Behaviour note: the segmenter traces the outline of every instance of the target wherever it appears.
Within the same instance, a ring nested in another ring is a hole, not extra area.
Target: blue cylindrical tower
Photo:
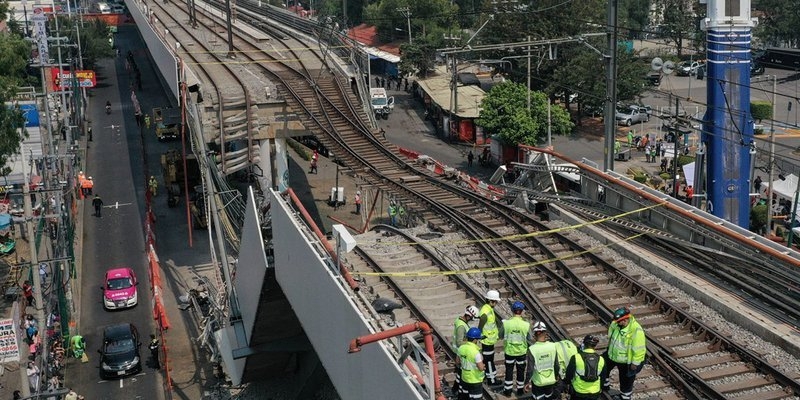
[[[702,24],[707,33],[707,110],[704,118],[702,139],[707,149],[707,191],[710,213],[745,228],[749,228],[750,201],[749,194],[751,185],[749,179],[751,160],[750,149],[753,144],[753,122],[750,113],[750,66],[751,30],[753,26],[750,16],[750,0],[708,0],[708,16]]]

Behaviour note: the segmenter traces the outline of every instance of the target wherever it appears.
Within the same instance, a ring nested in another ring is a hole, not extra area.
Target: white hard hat
[[[539,321],[534,324],[531,329],[532,329],[533,332],[545,332],[547,331],[547,327],[546,326],[543,322]]]
[[[500,301],[500,296],[498,291],[496,290],[489,290],[486,294],[486,299],[489,300]]]
[[[355,193],[359,195],[362,193],[359,191],[358,191]]]
[[[473,305],[467,305],[465,309],[465,315],[469,315],[474,318],[477,318],[479,314],[479,311],[477,307]]]
[[[90,180],[94,180],[93,179],[91,176],[87,178]]]

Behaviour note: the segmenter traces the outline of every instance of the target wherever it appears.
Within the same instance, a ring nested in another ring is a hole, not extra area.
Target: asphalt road
[[[142,224],[143,218],[143,206],[139,200],[144,198],[141,140],[133,115],[123,58],[101,61],[98,70],[98,86],[92,91],[88,112],[95,136],[87,149],[85,173],[95,179],[94,192],[100,195],[105,204],[101,217],[95,217],[90,200],[83,200],[84,214],[83,261],[79,271],[81,292],[78,304],[80,314],[79,331],[86,338],[89,363],[81,363],[75,359],[69,360],[66,385],[89,399],[163,399],[162,379],[158,372],[150,367],[148,344],[150,334],[154,329]],[[117,380],[102,380],[99,375],[99,350],[104,326],[131,321],[137,328],[141,337],[140,354],[144,370],[139,374]],[[139,305],[131,309],[116,311],[104,311],[101,301],[102,293],[101,287],[105,269],[127,265],[134,270],[139,280]],[[106,115],[104,105],[107,100],[112,102],[112,114]]]

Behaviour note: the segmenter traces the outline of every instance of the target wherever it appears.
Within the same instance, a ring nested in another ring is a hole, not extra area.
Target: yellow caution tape
[[[427,277],[457,275],[463,274],[466,275],[491,272],[498,272],[533,267],[554,262],[563,261],[582,256],[593,252],[629,241],[633,240],[645,235],[645,233],[641,233],[610,243],[593,247],[582,251],[574,252],[564,256],[542,260],[531,263],[516,264],[512,265],[499,267],[477,268],[459,270],[437,271],[418,271],[396,272],[360,272],[354,271],[351,275],[358,276],[397,277]]]
[[[578,224],[544,231],[539,231],[493,238],[477,239],[453,240],[437,240],[414,242],[388,242],[384,241],[377,243],[370,244],[369,247],[384,246],[403,246],[428,245],[436,245],[440,244],[455,245],[482,243],[487,243],[523,239],[539,236],[562,232],[607,222],[614,219],[620,218],[665,205],[668,202],[662,202],[653,205],[596,220]]]

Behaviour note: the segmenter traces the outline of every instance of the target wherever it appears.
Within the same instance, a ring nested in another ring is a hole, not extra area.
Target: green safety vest
[[[482,334],[487,337],[480,342],[487,345],[494,345],[499,339],[499,330],[497,325],[496,316],[493,309],[491,305],[487,304],[484,304],[481,309],[479,315],[480,316],[486,315],[487,317],[486,322],[482,329]]]
[[[571,382],[574,392],[580,394],[597,394],[601,392],[601,379],[599,378],[600,374],[604,367],[604,359],[602,356],[598,357],[598,362],[596,368],[598,378],[591,382],[584,381],[583,378],[586,374],[586,365],[581,352],[574,356],[575,364],[575,374]],[[582,352],[584,353],[591,354],[595,354],[595,349],[587,349]]]
[[[484,379],[484,371],[479,369],[475,361],[476,356],[480,354],[480,349],[478,345],[472,342],[467,342],[458,348],[458,353],[461,363],[461,380],[466,383],[482,383]]]
[[[466,334],[470,327],[468,323],[463,320],[460,317],[455,320],[454,324],[454,328],[452,342],[453,349],[456,351],[466,342]]]
[[[578,348],[572,340],[563,340],[555,343],[558,356],[560,371],[562,375],[566,373],[567,364],[571,359],[574,355],[578,353]]]
[[[546,342],[537,342],[529,347],[529,351],[533,360],[533,374],[530,382],[535,386],[542,387],[554,385],[557,381],[555,370],[556,361],[557,357],[556,344],[552,342],[548,341]]]
[[[397,214],[397,208],[394,206],[389,206],[389,207],[388,211],[391,216],[393,216]]]
[[[520,316],[515,316],[510,319],[503,321],[504,335],[504,351],[506,355],[513,356],[520,356],[525,355],[528,345],[527,339],[529,334],[530,323],[526,321]]]
[[[610,325],[608,333],[609,341],[607,352],[610,360],[622,364],[631,364],[638,366],[644,362],[646,354],[646,340],[644,331],[639,323],[635,320],[633,316],[630,316],[628,326],[622,329],[615,321]]]

